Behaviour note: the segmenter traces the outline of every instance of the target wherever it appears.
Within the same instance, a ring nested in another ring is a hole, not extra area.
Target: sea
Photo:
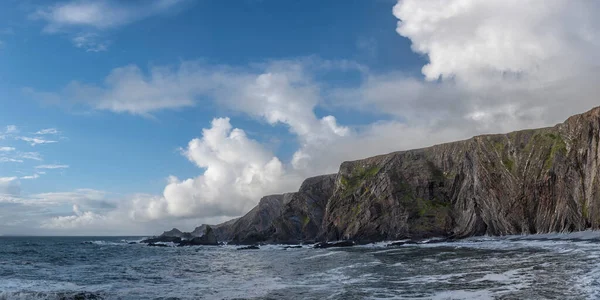
[[[308,245],[298,249],[286,249],[284,245],[261,246],[260,250],[236,250],[237,246],[201,247],[151,247],[137,243],[141,237],[0,237],[0,299],[600,299],[600,232],[581,232],[569,234],[554,234],[527,236],[481,237],[452,242],[434,242],[388,248],[389,242],[345,248],[313,249]]]

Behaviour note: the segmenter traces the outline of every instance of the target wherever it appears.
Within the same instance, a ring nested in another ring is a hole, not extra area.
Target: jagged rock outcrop
[[[160,236],[161,237],[181,238],[182,239],[189,239],[193,237],[190,233],[180,231],[179,229],[175,228],[171,229],[173,230],[163,232]]]
[[[255,208],[232,224],[229,230],[230,232],[230,242],[236,244],[247,244],[252,245],[258,243],[270,241],[272,236],[275,232],[274,219],[281,215],[284,206],[289,200],[289,195],[271,195],[263,197]]]
[[[178,246],[187,246],[214,245],[218,245],[218,243],[217,238],[211,226],[205,226],[205,228],[204,233],[200,236],[193,237],[192,239],[184,240],[181,241]]]
[[[341,164],[338,174],[321,176],[307,179],[298,192],[264,197],[257,207],[241,218],[215,226],[219,240],[243,244],[253,244],[263,242],[284,242],[353,240],[360,243],[407,238],[416,240],[432,237],[459,238],[476,235],[497,235],[576,231],[588,229],[600,229],[600,185],[599,174],[600,107],[551,127],[500,134],[479,136],[466,140],[419,149],[392,153]]]
[[[220,224],[214,225],[203,224],[203,225],[197,227],[190,233],[192,237],[198,237],[203,235],[206,230],[207,226],[211,226],[216,237],[218,241],[227,241],[231,239],[232,233],[231,234],[232,225],[240,219],[236,218]]]
[[[192,233],[182,232],[175,228],[169,231],[165,232],[159,236],[143,240],[141,243],[146,243],[150,246],[166,246],[159,243],[173,243],[179,246],[213,245],[218,245],[218,241],[214,231],[211,226],[205,225],[202,234],[195,232],[195,236],[192,235]]]
[[[430,236],[462,237],[487,234],[492,235],[523,234],[574,231],[600,227],[600,183],[598,179],[599,165],[600,107],[572,117],[565,122],[553,127],[502,134],[478,136],[468,140],[439,145],[427,148],[394,153],[342,164],[337,180],[334,194],[328,202],[321,238],[331,240],[348,238],[363,242],[387,239],[432,237]]]
[[[289,200],[284,207],[281,215],[274,220],[275,233],[273,235],[273,240],[282,243],[298,243],[306,241],[315,241],[320,231],[326,206],[329,199],[333,193],[335,185],[336,174],[326,175],[306,179],[302,184],[298,192],[296,193],[287,194]]]

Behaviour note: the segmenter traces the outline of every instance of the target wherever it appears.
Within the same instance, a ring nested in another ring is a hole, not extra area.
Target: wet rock
[[[320,249],[332,248],[337,247],[351,247],[355,245],[355,241],[351,241],[347,240],[349,241],[329,242],[323,242],[315,244],[313,248]]]
[[[169,247],[168,245],[159,243],[148,243],[147,246],[154,247]]]
[[[284,250],[289,249],[299,249],[303,247],[300,245],[294,245],[292,246],[287,246],[283,247]]]
[[[260,249],[259,246],[253,245],[250,246],[240,247],[235,250],[258,250]]]
[[[155,237],[141,241],[141,243],[173,243],[177,244],[181,242],[183,240],[179,237],[167,236],[157,236],[159,237]]]
[[[81,293],[70,294],[72,295],[63,294],[59,294],[57,295],[58,299],[63,300],[99,300],[104,299],[101,295],[87,292],[79,292]]]
[[[178,245],[179,246],[198,246],[202,245],[207,246],[215,246],[219,245],[217,239],[211,226],[206,226],[205,231],[203,235],[198,237],[195,237],[189,240],[181,240]]]

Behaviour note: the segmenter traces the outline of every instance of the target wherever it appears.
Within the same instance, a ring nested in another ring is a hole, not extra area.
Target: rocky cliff
[[[416,237],[444,236],[457,238],[475,235],[500,235],[574,231],[600,227],[600,210],[598,146],[600,135],[600,107],[586,113],[571,117],[564,123],[548,128],[520,131],[507,134],[478,136],[468,140],[434,146],[429,148],[399,152],[342,164],[338,175],[334,194],[328,202],[321,235],[322,239],[338,239],[347,238],[362,241]]]
[[[221,234],[218,238],[239,243],[274,242],[290,242],[350,239],[362,242],[406,238],[449,237],[458,238],[476,235],[499,235],[573,231],[600,228],[600,192],[599,169],[600,107],[572,118],[553,127],[502,134],[478,136],[470,139],[421,149],[397,152],[342,164],[338,174],[321,176],[307,179],[298,192],[264,197],[256,208],[243,217],[217,226]]]

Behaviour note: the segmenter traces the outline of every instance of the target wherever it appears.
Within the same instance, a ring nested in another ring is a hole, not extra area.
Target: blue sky
[[[191,0],[101,1],[73,0],[49,1],[11,0],[0,2],[0,149],[0,205],[16,213],[0,216],[0,233],[59,234],[149,234],[163,227],[182,226],[184,230],[205,222],[219,222],[245,213],[265,194],[294,191],[305,177],[332,172],[345,160],[465,138],[472,135],[548,125],[595,106],[593,77],[598,49],[594,3],[581,3],[567,7],[564,1],[537,4],[517,11],[510,3],[465,1],[366,1],[285,1],[263,0],[218,1]],[[568,106],[563,99],[575,96],[578,100]]]

